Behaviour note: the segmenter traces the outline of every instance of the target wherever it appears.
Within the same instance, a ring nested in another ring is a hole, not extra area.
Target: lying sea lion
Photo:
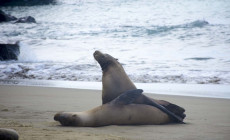
[[[14,130],[12,129],[0,128],[0,140],[18,140],[19,138],[19,137],[18,133]]]
[[[121,64],[115,58],[108,54],[103,54],[103,53],[99,51],[95,51],[93,55],[96,60],[100,65],[102,69],[103,74],[102,79],[102,103],[105,104],[111,101],[120,95],[124,92],[130,90],[137,89],[136,87],[127,75]],[[185,110],[183,108],[169,102],[161,100],[156,100],[143,95],[142,98],[138,99],[138,101],[135,101],[136,105],[139,102],[144,102],[139,100],[143,99],[150,101],[151,100],[155,107],[159,106],[163,107],[180,118],[178,121],[180,122],[182,121],[179,121],[184,119],[186,115],[184,114]]]
[[[110,102],[97,107],[88,111],[82,112],[62,112],[58,113],[54,116],[54,120],[58,121],[64,126],[73,126],[90,127],[94,127],[110,125],[142,125],[161,124],[165,124],[170,122],[174,122],[174,119],[170,119],[168,115],[157,108],[156,107],[145,104],[134,104],[133,102],[139,98],[142,94],[143,91],[139,89],[134,89],[136,90],[130,90],[122,94]]]

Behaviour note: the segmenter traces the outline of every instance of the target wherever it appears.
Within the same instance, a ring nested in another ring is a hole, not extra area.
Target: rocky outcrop
[[[57,0],[0,0],[0,6],[29,6],[40,5],[55,4],[55,1]]]
[[[16,44],[0,44],[0,61],[13,60],[18,60],[18,57],[20,53],[20,49],[19,42],[14,43]]]
[[[1,10],[0,11],[0,22],[6,22],[10,21],[17,20],[17,18],[8,14],[7,14]]]
[[[26,16],[28,17],[23,17],[16,20],[15,23],[36,23],[36,22],[35,18],[34,18],[30,16]]]
[[[34,18],[30,16],[25,17],[17,18],[8,14],[7,14],[4,12],[0,10],[0,23],[3,22],[15,21],[13,22],[16,23],[36,23],[36,22],[35,18]]]
[[[0,128],[0,140],[18,140],[19,138],[19,137],[18,133],[14,130],[12,129]]]

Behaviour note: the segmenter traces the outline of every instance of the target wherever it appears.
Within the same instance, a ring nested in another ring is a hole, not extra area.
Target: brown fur
[[[102,87],[103,85],[102,92],[102,102],[103,104],[107,103],[111,101],[117,97],[122,93],[128,90],[136,89],[135,85],[133,84],[127,75],[122,66],[116,59],[111,56],[107,54],[104,54],[98,51],[97,50],[94,54],[94,58],[98,61],[101,66],[103,71],[102,82]],[[107,64],[107,67],[103,69],[103,64]]]
[[[105,54],[99,51],[95,51],[94,53],[94,57],[98,62],[100,65],[102,69],[103,74],[102,79],[102,86],[103,84],[102,91],[102,104],[105,104],[111,101],[126,91],[131,90],[137,89],[126,73],[121,64],[115,58],[108,54]],[[181,117],[181,118],[185,118],[186,115],[184,114],[185,110],[183,108],[176,105],[163,100],[158,100],[150,98],[146,96],[144,97],[146,98],[142,98],[135,102],[136,103],[144,103],[147,99],[159,104],[163,106],[175,114]]]
[[[160,124],[164,124],[170,122],[169,116],[158,109],[152,106],[141,104],[116,105],[108,103],[88,111],[82,112],[65,112],[57,113],[54,117],[55,120],[60,122],[62,125],[67,126],[71,126],[92,127],[96,127],[110,125],[141,125]]]

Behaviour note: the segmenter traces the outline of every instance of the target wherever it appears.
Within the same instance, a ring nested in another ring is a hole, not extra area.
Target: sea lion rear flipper
[[[185,110],[184,108],[172,103],[168,102],[168,103],[169,104],[165,105],[160,104],[163,106],[168,110],[172,112],[176,115],[182,118],[183,120],[186,116],[185,112],[184,114]],[[165,102],[167,102],[166,100]]]
[[[143,90],[141,89],[135,89],[133,90],[129,90],[123,93],[119,96],[110,102],[110,103],[114,104],[125,105],[133,103],[140,95],[142,95]]]
[[[184,123],[183,120],[185,118],[185,114],[182,113],[182,115],[175,114],[175,113],[170,110],[169,110],[165,107],[162,105],[158,103],[153,100],[152,100],[148,97],[142,94],[141,99],[140,97],[138,101],[137,99],[137,103],[145,104],[153,106],[159,109],[165,113],[169,115],[169,116],[172,120],[174,122]],[[173,107],[176,106],[175,104]],[[142,102],[142,103],[140,102],[141,100]],[[177,107],[176,109],[178,109]]]

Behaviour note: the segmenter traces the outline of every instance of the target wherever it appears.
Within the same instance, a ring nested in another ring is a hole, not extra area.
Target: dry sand
[[[40,87],[16,86],[2,85],[0,88],[0,127],[16,129],[20,136],[20,140],[66,140],[89,139],[97,140],[98,139],[103,139],[112,140],[116,139],[165,140],[230,140],[230,99],[199,98],[195,97],[172,96],[149,94],[147,95],[154,98],[166,100],[184,107],[186,111],[187,116],[185,120],[186,124],[151,125],[133,126],[114,126],[98,127],[94,128],[90,127],[86,128],[82,127],[62,127],[59,123],[54,121],[53,118],[54,114],[59,111],[85,111],[97,106],[101,105],[101,91],[64,88]]]

